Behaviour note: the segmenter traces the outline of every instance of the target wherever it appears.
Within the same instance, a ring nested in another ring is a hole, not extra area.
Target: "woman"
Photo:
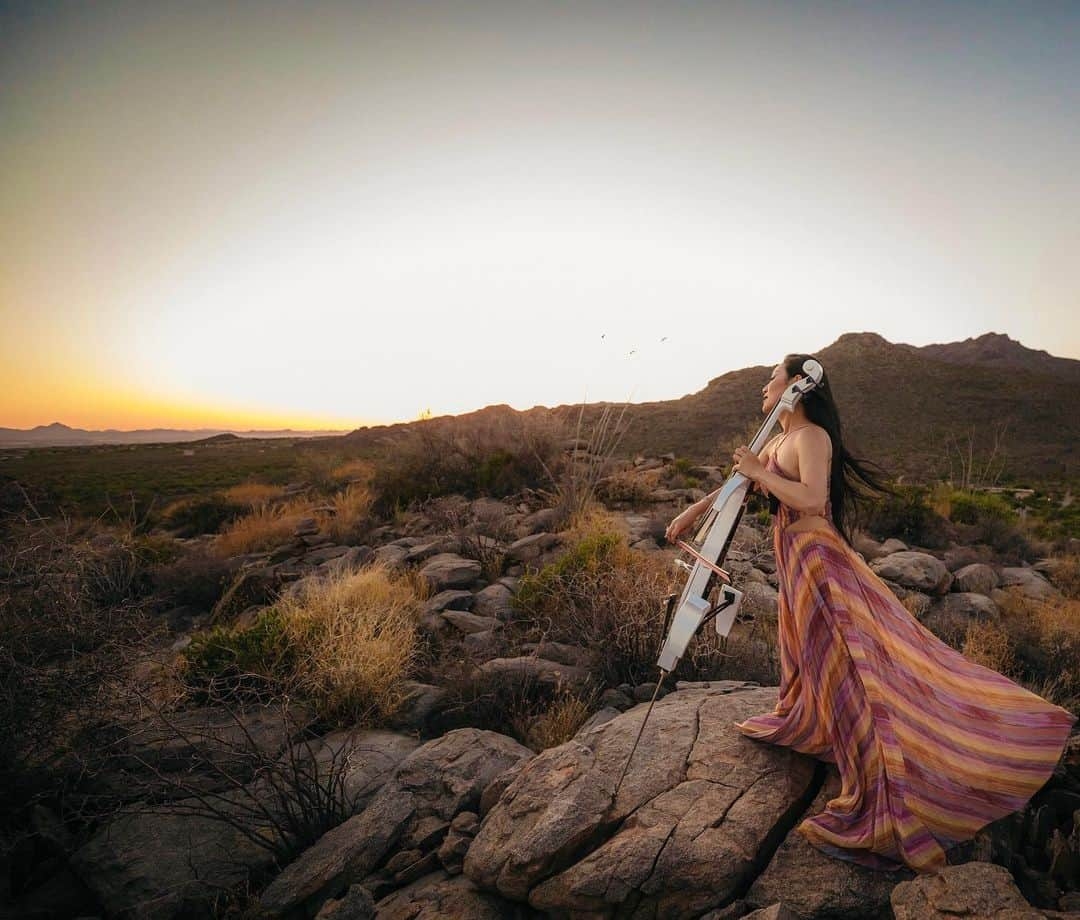
[[[744,445],[734,452],[735,468],[772,497],[779,598],[780,686],[775,710],[734,724],[750,738],[787,746],[837,766],[842,789],[820,814],[804,819],[796,828],[817,848],[830,855],[874,869],[909,867],[919,873],[935,873],[947,865],[946,849],[971,837],[984,825],[1022,808],[1051,775],[1077,717],[991,670],[967,659],[920,624],[853,550],[843,524],[848,509],[869,495],[852,491],[857,480],[888,492],[843,446],[836,406],[825,375],[820,384],[779,420],[783,432],[761,450],[761,460]],[[764,386],[762,412],[768,414],[811,355],[787,355]],[[712,503],[711,495],[674,518],[667,530],[672,542]]]

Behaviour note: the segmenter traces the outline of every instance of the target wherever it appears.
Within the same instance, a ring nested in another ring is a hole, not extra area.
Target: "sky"
[[[1080,4],[1069,2],[633,2],[326,2],[36,3],[0,3],[0,427],[26,427],[58,421],[78,427],[351,428],[507,404],[519,409],[570,402],[677,399],[724,372],[823,348],[845,332],[875,331],[890,341],[921,345],[999,332],[1059,356],[1080,358]]]

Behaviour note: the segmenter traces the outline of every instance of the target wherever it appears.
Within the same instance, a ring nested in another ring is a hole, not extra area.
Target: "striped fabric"
[[[937,638],[910,613],[836,531],[827,506],[827,522],[807,531],[788,533],[784,529],[801,515],[781,503],[775,519],[774,544],[779,585],[779,650],[782,676],[775,710],[734,724],[750,738],[790,747],[837,766],[842,788],[821,813],[804,819],[796,829],[817,848],[829,855],[874,869],[898,869],[904,864],[919,873],[934,874],[947,864],[945,849],[974,835],[984,825],[1022,808],[1051,775],[1077,717],[986,667],[974,663]],[[771,456],[766,467],[791,480]]]

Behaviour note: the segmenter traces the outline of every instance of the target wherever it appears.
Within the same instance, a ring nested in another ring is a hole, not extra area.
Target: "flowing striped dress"
[[[796,829],[821,852],[874,869],[898,869],[904,864],[919,873],[934,874],[947,864],[945,851],[994,820],[1021,809],[1053,773],[1077,717],[988,668],[972,662],[931,633],[904,606],[835,529],[827,500],[825,519],[816,529],[788,533],[785,528],[803,515],[781,503],[775,516],[774,545],[779,587],[779,648],[781,679],[775,710],[734,724],[749,738],[787,746],[837,766],[842,788],[821,813],[804,819]],[[766,467],[792,480],[770,455]]]

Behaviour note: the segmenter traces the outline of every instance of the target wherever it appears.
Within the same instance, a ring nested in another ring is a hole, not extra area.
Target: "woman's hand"
[[[668,543],[674,545],[679,538],[680,534],[692,526],[699,514],[694,512],[694,507],[691,506],[675,517],[669,524],[665,532],[665,537]]]
[[[758,457],[750,451],[747,445],[738,446],[733,455],[734,471],[740,472],[750,480],[757,481],[763,473],[765,469]]]

